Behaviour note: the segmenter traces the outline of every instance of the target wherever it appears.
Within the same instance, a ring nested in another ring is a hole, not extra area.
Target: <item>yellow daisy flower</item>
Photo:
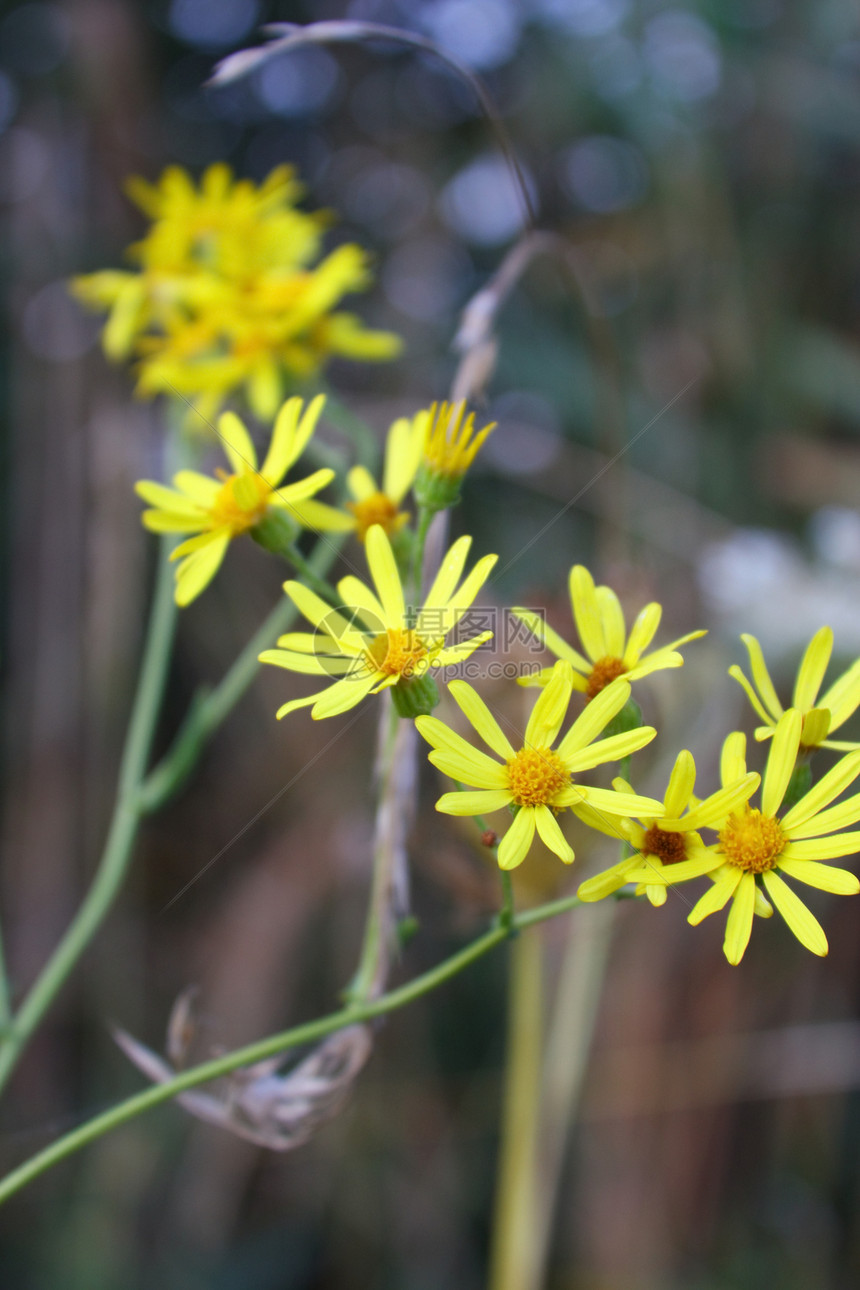
[[[573,863],[574,853],[558,825],[557,812],[575,804],[586,803],[598,812],[619,817],[640,812],[659,814],[663,806],[653,799],[584,785],[573,779],[574,774],[628,755],[650,742],[657,732],[651,727],[644,727],[594,742],[629,698],[629,686],[622,683],[606,691],[576,719],[555,750],[552,746],[564,722],[573,689],[573,671],[567,661],[558,661],[530,716],[521,749],[515,749],[475,690],[463,681],[451,681],[450,692],[472,726],[500,761],[480,751],[435,717],[421,716],[415,722],[420,733],[433,748],[428,760],[452,777],[477,789],[444,794],[436,804],[437,811],[455,815],[480,815],[509,805],[519,808],[498,849],[498,863],[502,869],[512,869],[525,860],[536,831],[547,846],[565,863]]]
[[[800,749],[807,751],[819,746],[843,752],[860,749],[860,742],[831,740],[827,736],[842,725],[860,707],[860,658],[819,698],[818,694],[832,654],[833,634],[831,627],[823,626],[813,637],[805,652],[797,674],[791,706],[801,712],[803,720]],[[743,634],[741,638],[748,651],[752,681],[737,664],[729,667],[729,675],[741,684],[755,711],[765,724],[756,729],[755,738],[760,741],[771,738],[784,712],[765,662],[759,641],[753,635]]]
[[[723,950],[730,964],[739,963],[749,942],[759,877],[767,894],[801,944],[819,956],[829,951],[825,933],[816,919],[784,880],[786,876],[815,888],[842,895],[860,892],[858,878],[849,871],[820,862],[856,853],[860,847],[860,832],[836,832],[860,820],[860,793],[831,806],[838,795],[860,775],[860,751],[847,754],[783,815],[778,814],[801,748],[802,714],[798,709],[788,709],[776,724],[763,778],[760,810],[749,806],[730,812],[719,826],[715,820],[709,827],[719,827],[719,838],[709,856],[702,859],[699,872],[708,872],[714,884],[697,903],[688,918],[694,925],[731,902]],[[746,774],[746,737],[737,731],[725,740],[721,762],[722,785],[733,785]],[[678,875],[678,879],[697,876],[692,871],[700,862],[692,861],[689,872]],[[671,882],[676,880],[671,871],[664,876]]]
[[[139,357],[137,393],[146,398],[162,393],[189,399],[203,420],[213,416],[231,394],[242,389],[251,408],[262,420],[273,416],[283,398],[286,380],[311,376],[329,356],[338,355],[364,361],[386,360],[400,351],[400,339],[392,333],[369,331],[351,314],[331,312],[345,294],[366,289],[371,281],[368,256],[357,244],[342,245],[318,262],[323,231],[331,221],[327,212],[305,213],[294,208],[303,191],[288,167],[277,168],[259,188],[247,180],[235,180],[228,166],[219,163],[206,171],[198,189],[186,171],[171,166],[154,186],[136,178],[127,185],[131,197],[153,222],[147,234],[127,252],[138,267],[133,271],[96,273],[75,279],[71,287],[84,304],[109,313],[102,340],[108,358]]]
[[[498,558],[495,554],[482,557],[466,577],[462,577],[472,538],[463,536],[448,550],[420,611],[409,613],[391,545],[383,528],[377,524],[368,530],[365,549],[374,588],[351,575],[337,583],[344,608],[336,610],[299,582],[284,583],[286,592],[315,629],[314,633],[289,633],[278,639],[279,648],[262,652],[260,661],[301,673],[339,678],[325,690],[284,704],[277,712],[278,719],[295,710],[310,705],[313,719],[335,716],[356,706],[367,695],[392,687],[400,715],[414,715],[433,706],[432,691],[421,683],[429,681],[428,670],[458,663],[493,636],[491,630],[446,647],[445,640],[473,602]],[[417,711],[409,710],[413,700]]]
[[[476,431],[474,413],[467,414],[464,400],[452,405],[447,403],[433,404],[425,414],[425,436],[422,459],[415,486],[415,495],[420,504],[432,510],[440,510],[455,504],[459,497],[462,478],[470,467],[481,447],[495,427],[495,421]]]
[[[271,507],[295,517],[294,505],[321,489],[335,476],[331,469],[319,469],[304,479],[285,486],[280,483],[288,470],[301,455],[314,430],[325,400],[320,394],[304,410],[301,398],[288,399],[277,416],[267,456],[259,469],[255,448],[246,427],[234,413],[225,413],[218,419],[219,434],[233,473],[218,469],[216,479],[193,470],[183,470],[174,475],[174,489],[151,480],[137,482],[136,491],[153,508],[143,511],[142,522],[151,531],[196,534],[175,549],[170,558],[178,561],[175,597],[177,604],[186,606],[202,592],[216,574],[231,540],[261,525]]]
[[[585,902],[599,901],[633,880],[638,882],[637,895],[645,894],[655,907],[665,903],[668,874],[674,875],[673,881],[702,874],[701,862],[711,854],[697,831],[703,827],[719,827],[729,813],[743,806],[761,782],[757,773],[747,774],[701,801],[694,795],[696,772],[694,758],[687,749],[679,753],[670,776],[661,811],[657,817],[612,820],[586,805],[572,806],[572,811],[585,823],[611,837],[625,839],[635,853],[582,883],[576,893]],[[617,777],[612,785],[621,792],[633,792],[631,785]]]
[[[574,672],[574,688],[585,693],[589,701],[620,676],[630,683],[658,670],[683,666],[683,659],[677,647],[706,634],[704,630],[691,632],[649,654],[645,653],[652,641],[660,624],[663,608],[654,601],[641,610],[627,635],[622,608],[615,592],[607,586],[595,586],[592,576],[584,566],[576,565],[570,570],[569,585],[573,615],[586,657],[573,648],[536,613],[517,606],[511,612],[529,628],[546,648],[571,664]],[[526,686],[546,685],[552,670],[548,668],[519,679],[519,684]]]
[[[368,530],[375,525],[381,526],[390,537],[394,537],[410,519],[409,512],[398,509],[414,481],[422,453],[427,412],[420,412],[413,419],[399,418],[392,423],[387,436],[381,486],[365,466],[355,466],[347,473],[346,483],[353,500],[347,503],[345,511],[310,500],[297,508],[304,524],[308,527],[333,531],[355,531],[357,538],[364,543]]]

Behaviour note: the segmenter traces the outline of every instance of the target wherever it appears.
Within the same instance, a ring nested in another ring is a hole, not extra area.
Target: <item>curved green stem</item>
[[[381,993],[390,956],[394,917],[393,887],[398,863],[404,853],[404,835],[408,826],[403,816],[403,799],[411,800],[414,762],[414,736],[411,722],[401,720],[392,703],[387,703],[387,712],[383,711],[378,769],[379,781],[379,800],[375,830],[371,890],[357,973],[344,995],[347,1002],[358,1006]]]
[[[330,1015],[283,1032],[191,1068],[122,1102],[59,1139],[7,1175],[0,1183],[0,1203],[8,1199],[35,1178],[93,1141],[183,1092],[236,1070],[322,1038],[345,1026],[379,1017],[403,1007],[442,985],[509,938],[509,930],[497,926],[424,974],[376,999],[352,1005]],[[514,917],[513,925],[518,931],[576,907],[581,903],[575,895],[531,909]]]
[[[516,938],[509,962],[509,999],[501,1137],[488,1284],[492,1290],[534,1290],[532,1247],[532,1234],[536,1219],[536,1150],[540,1111],[540,1088],[543,1036],[543,970],[540,934],[536,932]]]
[[[170,537],[161,540],[155,589],[138,685],[120,767],[116,803],[102,857],[92,883],[74,919],[10,1023],[0,1049],[0,1090],[5,1085],[23,1050],[108,911],[126,873],[141,814],[137,798],[139,786],[144,775],[163,694],[177,616],[174,598],[174,573],[167,557],[175,541]]]
[[[336,607],[340,606],[342,601],[337,591],[317,570],[312,562],[306,559],[294,544],[287,547],[286,556],[295,568],[306,580],[310,587]],[[334,555],[338,555],[343,542],[331,544],[329,538],[321,537],[319,545],[331,545]]]

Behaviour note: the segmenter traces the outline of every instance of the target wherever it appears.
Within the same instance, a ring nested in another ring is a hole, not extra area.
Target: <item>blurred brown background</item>
[[[519,206],[491,135],[463,87],[428,58],[350,48],[296,53],[233,88],[203,89],[215,59],[254,40],[263,21],[354,17],[407,26],[433,36],[485,78],[523,162],[542,221],[576,246],[586,298],[575,298],[554,264],[537,262],[502,314],[500,363],[480,414],[499,419],[453,523],[508,566],[491,590],[501,603],[544,604],[559,630],[570,629],[564,575],[579,560],[617,587],[632,614],[650,597],[667,607],[662,639],[707,625],[681,673],[660,675],[640,696],[661,736],[639,763],[639,788],[661,792],[676,749],[688,745],[711,784],[724,733],[751,719],[725,668],[740,657],[739,630],[758,633],[786,692],[803,645],[823,621],[833,625],[842,664],[860,654],[860,351],[860,18],[847,0],[727,0],[705,4],[631,0],[378,0],[304,5],[247,0],[70,0],[5,6],[0,22],[0,195],[7,308],[2,338],[6,730],[2,921],[16,993],[25,991],[76,907],[102,845],[155,556],[130,485],[160,468],[158,409],[131,401],[129,373],[108,368],[97,346],[98,322],[79,313],[63,287],[70,274],[116,264],[142,225],[120,191],[123,178],[178,162],[196,173],[219,158],[258,181],[282,160],[298,166],[310,204],[339,211],[335,239],[354,238],[377,252],[378,287],[356,306],[368,322],[403,332],[406,356],[389,367],[333,369],[332,382],[378,431],[448,390],[457,313],[520,232]],[[555,1290],[842,1290],[860,1282],[860,904],[814,894],[832,949],[822,962],[804,953],[778,919],[758,925],[741,968],[724,963],[721,919],[690,929],[682,896],[660,909],[621,906],[579,1123],[566,1158],[547,1285]],[[498,954],[379,1028],[374,1056],[343,1115],[293,1155],[266,1154],[170,1109],[157,1110],[48,1175],[1,1212],[3,1285],[11,1290],[432,1290],[483,1286],[495,1160],[504,1025],[505,955]],[[0,1115],[0,1156],[8,1167],[141,1083],[107,1034],[113,1019],[158,1049],[171,1002],[189,981],[202,987],[201,1054],[328,1011],[354,968],[366,894],[375,712],[369,705],[352,727],[272,719],[287,682],[281,673],[261,677],[210,747],[192,787],[145,828],[123,895],[24,1061]],[[469,831],[434,815],[435,780],[428,770],[414,842],[414,902],[421,926],[398,971],[416,975],[487,924],[497,886]],[[215,682],[278,597],[281,573],[247,542],[182,621],[160,746],[166,746],[199,682]],[[517,878],[518,892],[565,890],[577,879],[536,854]],[[491,700],[520,720],[522,696],[498,685]],[[551,924],[543,937],[552,974],[566,928]],[[612,861],[582,844],[581,873]],[[591,487],[587,485],[634,435],[637,443]]]

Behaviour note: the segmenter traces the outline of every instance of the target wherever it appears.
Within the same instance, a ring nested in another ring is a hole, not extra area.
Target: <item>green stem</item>
[[[136,796],[146,768],[165,685],[177,615],[174,599],[174,572],[168,558],[175,540],[168,537],[161,540],[154,595],[137,690],[120,766],[116,803],[103,853],[91,886],[72,922],[15,1015],[0,1049],[0,1090],[5,1085],[24,1048],[107,913],[125,876],[141,815]]]
[[[330,387],[325,387],[326,401],[323,417],[332,425],[346,435],[354,445],[359,463],[369,468],[375,468],[379,458],[379,443],[376,435],[370,426],[350,409],[331,391]]]
[[[417,608],[421,598],[421,584],[425,546],[430,525],[436,512],[423,505],[419,510],[415,540],[412,551],[408,580],[408,588],[411,606],[414,613]]]
[[[10,991],[2,938],[0,934],[0,1044],[8,1030],[11,1020],[11,1010]]]
[[[290,545],[286,552],[287,558],[305,579],[310,587],[335,607],[342,605],[342,599],[335,588],[322,576],[318,573],[312,561],[306,560],[302,554],[295,545]],[[337,544],[331,543],[334,556],[338,554],[342,545],[342,541]],[[318,545],[329,544],[330,539],[323,537]]]
[[[414,757],[404,743],[412,737],[412,723],[401,720],[392,704],[387,704],[388,711],[384,712],[379,763],[380,788],[375,831],[371,890],[358,968],[346,995],[348,1002],[359,1006],[381,992],[393,931],[392,886],[402,841],[402,825],[398,770],[402,770]]]
[[[542,947],[538,931],[517,938],[511,951],[505,1076],[499,1168],[494,1210],[489,1282],[490,1290],[533,1290],[532,1234],[536,1217],[536,1148],[539,1119],[543,1018],[543,980]]]
[[[7,1175],[0,1183],[0,1204],[38,1176],[93,1141],[183,1092],[236,1070],[317,1040],[356,1022],[371,1020],[403,1007],[439,987],[509,938],[508,930],[495,927],[449,958],[412,981],[373,1000],[347,1007],[338,1012],[283,1032],[191,1068],[122,1102],[59,1139]],[[531,909],[514,917],[513,925],[518,931],[575,908],[581,903],[575,895]]]
[[[503,892],[503,904],[499,914],[499,925],[511,933],[515,917],[515,911],[512,878],[507,870],[500,870],[500,875]]]
[[[142,782],[138,799],[140,811],[146,815],[155,811],[174,795],[186,780],[197,761],[206,742],[220,726],[246,692],[259,671],[258,655],[292,625],[298,614],[297,607],[285,595],[268,616],[215,689],[194,701],[186,719],[168,751]],[[339,535],[332,540],[322,539],[316,544],[308,563],[316,575],[323,576],[334,563],[345,538]]]
[[[616,907],[611,902],[603,902],[590,910],[587,924],[581,923],[576,912],[570,916],[565,951],[548,1028],[542,1084],[539,1092],[540,1122],[537,1136],[535,1218],[531,1234],[533,1286],[538,1287],[544,1284],[559,1188],[567,1143],[581,1097],[606,970]]]

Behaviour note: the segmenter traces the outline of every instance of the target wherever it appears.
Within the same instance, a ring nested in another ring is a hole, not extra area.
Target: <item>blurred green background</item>
[[[787,694],[801,649],[822,622],[833,626],[842,663],[860,654],[860,14],[847,0],[737,0],[685,5],[631,0],[386,0],[304,5],[246,0],[73,0],[5,6],[0,22],[0,249],[7,301],[2,339],[6,726],[2,918],[16,992],[25,991],[75,909],[102,843],[155,557],[130,486],[160,469],[159,409],[131,401],[129,373],[108,367],[98,348],[98,321],[79,312],[64,288],[69,275],[115,264],[142,226],[120,185],[178,162],[196,173],[221,158],[258,182],[279,162],[295,163],[308,188],[308,207],[339,211],[332,240],[358,240],[376,253],[377,288],[354,306],[370,324],[402,331],[406,355],[386,368],[342,364],[330,376],[343,398],[378,431],[448,391],[458,315],[521,232],[521,208],[491,132],[463,86],[431,58],[382,47],[303,50],[223,90],[202,87],[218,57],[257,40],[261,23],[351,17],[404,26],[431,36],[484,77],[521,159],[541,223],[575,247],[577,290],[552,261],[538,259],[501,313],[499,362],[478,416],[498,421],[453,522],[506,567],[491,592],[502,601],[544,606],[559,630],[570,631],[565,573],[578,560],[617,588],[631,613],[653,597],[667,607],[662,639],[707,625],[681,673],[660,675],[641,700],[661,736],[639,765],[642,791],[661,790],[677,748],[689,746],[712,784],[724,733],[752,722],[725,668],[742,657],[738,632],[756,632]],[[684,901],[622,908],[580,1115],[566,1159],[547,1281],[550,1290],[840,1290],[860,1284],[860,942],[857,903],[815,895],[832,951],[822,962],[804,953],[778,919],[758,925],[741,968],[724,963],[720,919],[689,929]],[[471,1290],[484,1284],[499,1112],[506,976],[501,954],[379,1028],[374,1055],[343,1114],[295,1154],[267,1154],[170,1109],[158,1110],[49,1174],[0,1212],[3,1290]],[[113,1019],[157,1049],[173,999],[191,981],[202,987],[201,1056],[329,1010],[354,968],[367,887],[373,712],[332,743],[335,724],[272,720],[286,681],[263,675],[213,743],[192,786],[145,830],[123,896],[23,1063],[0,1114],[0,1156],[7,1167],[141,1083],[107,1033]],[[432,812],[436,781],[428,774],[414,842],[414,904],[422,926],[398,971],[416,975],[487,923],[497,886],[471,835]],[[215,682],[278,597],[282,573],[250,543],[237,544],[213,587],[183,615],[162,744],[166,744],[199,682]],[[518,897],[569,888],[576,879],[536,854],[517,876]],[[566,928],[545,931],[547,973],[553,975]],[[498,683],[491,699],[519,715],[521,696]],[[313,768],[231,841],[318,752]],[[608,859],[582,845],[581,874]]]

